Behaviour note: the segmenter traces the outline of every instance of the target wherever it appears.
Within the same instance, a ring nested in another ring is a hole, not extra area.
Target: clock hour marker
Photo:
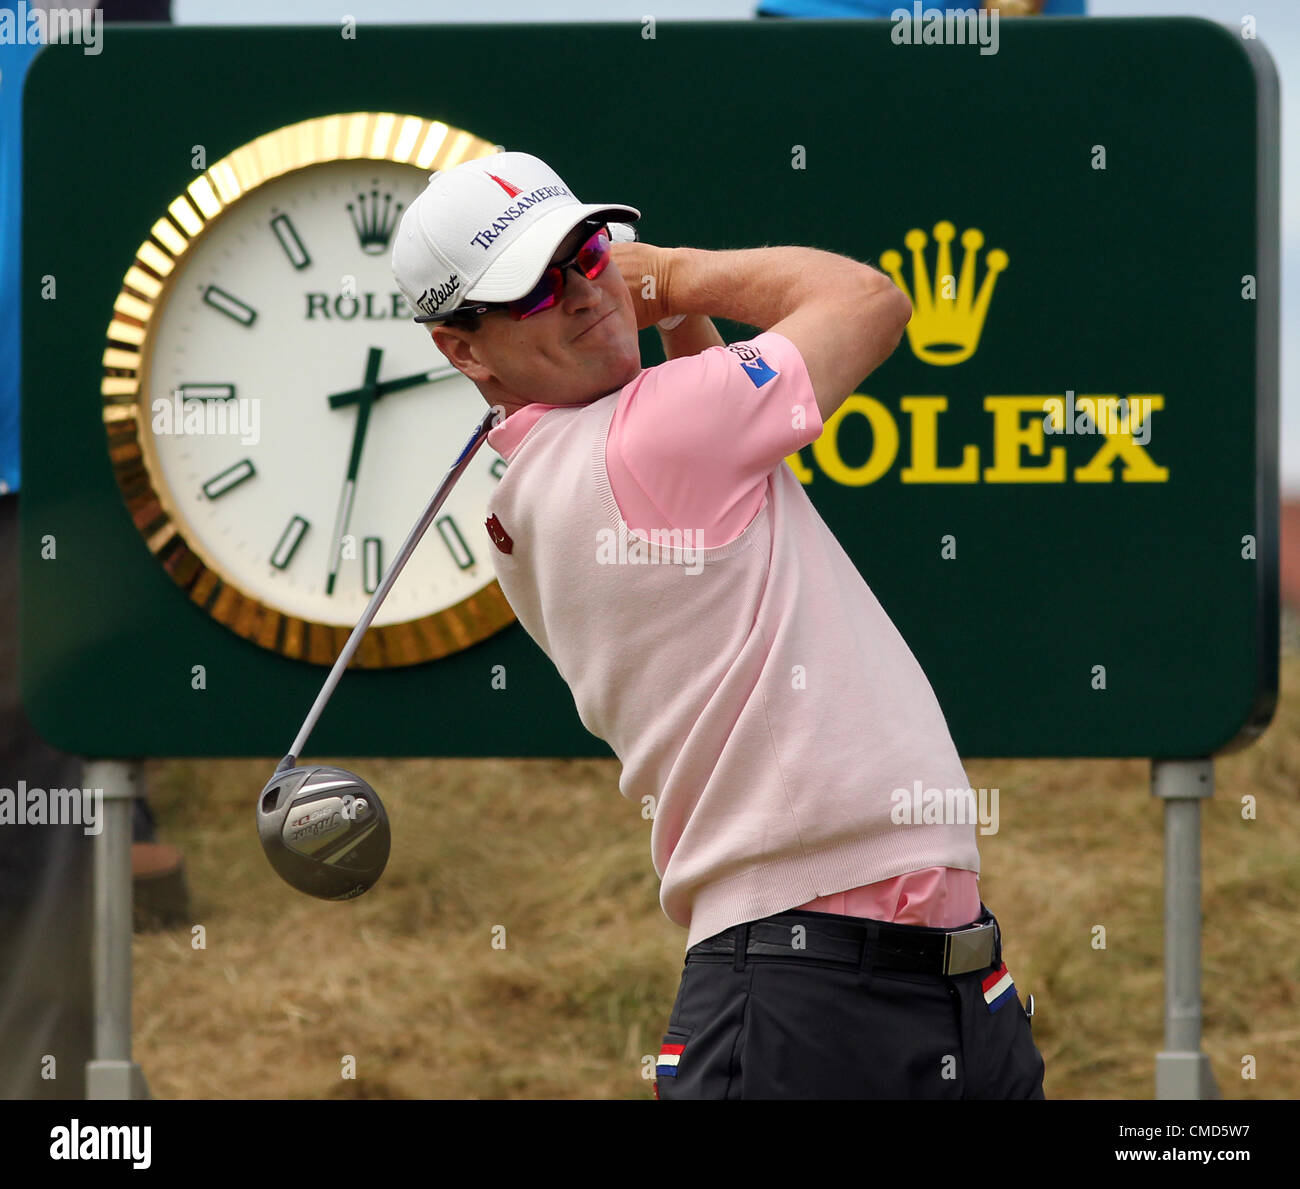
[[[255,469],[251,460],[243,459],[211,478],[202,485],[202,490],[209,499],[215,499],[225,494],[241,483],[255,475]]]
[[[282,571],[287,568],[299,544],[310,526],[308,521],[302,517],[294,515],[281,537],[271,558],[271,564]]]
[[[295,269],[301,270],[311,263],[311,259],[288,216],[281,214],[274,217],[271,222],[272,229]]]
[[[257,316],[256,311],[235,297],[216,286],[210,285],[204,289],[203,301],[211,307],[228,316],[245,326],[251,326]]]
[[[236,395],[235,385],[219,383],[192,383],[179,385],[177,389],[182,401],[193,400],[233,400]]]
[[[452,517],[448,516],[439,519],[436,523],[441,536],[458,567],[463,570],[471,567],[475,564],[475,560],[458,527]]]
[[[382,544],[380,539],[376,537],[366,537],[363,544],[363,582],[365,593],[373,595],[378,589],[382,576]]]

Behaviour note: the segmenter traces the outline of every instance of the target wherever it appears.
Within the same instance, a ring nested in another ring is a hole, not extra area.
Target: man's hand
[[[671,249],[670,314],[708,311],[709,315],[780,334],[792,343],[805,363],[823,421],[829,420],[852,391],[896,350],[913,311],[907,296],[882,273],[863,263],[819,249],[789,246],[767,248],[711,251],[682,247]]]
[[[637,241],[611,243],[611,259],[618,269],[629,289],[637,321],[638,330],[649,327],[673,313],[669,305],[670,281],[673,255],[672,250]]]
[[[667,360],[696,355],[710,347],[727,345],[711,319],[704,315],[686,315],[682,321],[670,330],[662,326],[658,328],[665,356]]]

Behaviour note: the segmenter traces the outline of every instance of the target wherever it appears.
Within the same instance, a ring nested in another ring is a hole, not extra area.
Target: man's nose
[[[598,285],[587,277],[575,263],[567,272],[564,294],[565,307],[576,311],[600,304],[600,290]]]

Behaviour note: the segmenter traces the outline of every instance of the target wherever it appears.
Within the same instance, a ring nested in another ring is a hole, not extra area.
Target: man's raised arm
[[[663,248],[639,242],[615,245],[615,259],[638,305],[638,317],[654,321],[677,314],[719,317],[779,333],[791,341],[805,362],[823,420],[829,418],[858,384],[893,353],[912,314],[908,298],[882,273],[850,258],[817,249],[789,246],[720,251],[685,248]],[[648,291],[656,296],[643,302],[640,294]]]

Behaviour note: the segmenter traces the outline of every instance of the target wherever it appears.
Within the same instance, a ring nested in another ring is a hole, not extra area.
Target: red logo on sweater
[[[507,554],[511,553],[513,549],[513,541],[504,529],[496,515],[492,514],[485,522],[491,539],[498,549]]]

